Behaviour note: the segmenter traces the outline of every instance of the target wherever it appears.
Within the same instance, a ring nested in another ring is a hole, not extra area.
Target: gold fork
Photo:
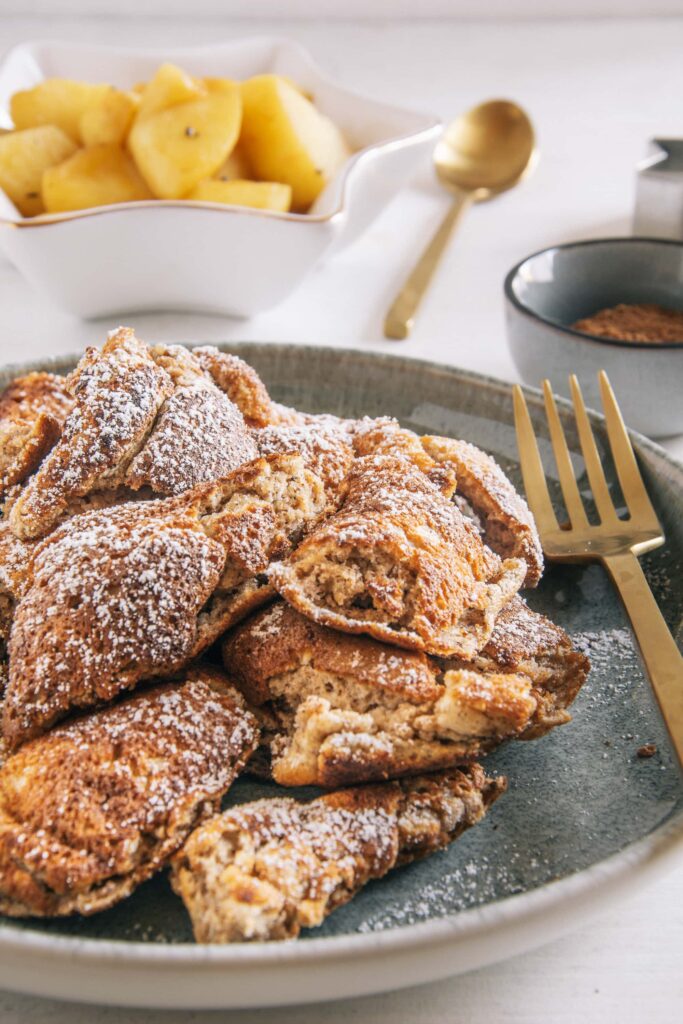
[[[597,560],[605,567],[619,593],[631,622],[647,672],[679,761],[683,768],[683,658],[654,598],[638,560],[638,556],[664,543],[664,534],[648,495],[614,394],[606,374],[601,370],[599,381],[609,443],[629,518],[620,520],[612,500],[577,378],[571,375],[570,385],[580,445],[600,522],[595,526],[589,522],[577,484],[567,443],[549,381],[543,381],[545,409],[563,497],[569,521],[560,525],[553,508],[537,443],[524,395],[519,385],[514,388],[514,413],[523,479],[528,501],[537,523],[545,555],[551,561],[578,563]]]

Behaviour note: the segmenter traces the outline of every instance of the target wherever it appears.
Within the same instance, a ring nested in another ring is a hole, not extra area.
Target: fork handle
[[[644,664],[680,763],[683,768],[683,658],[677,644],[664,619],[637,558],[632,552],[604,557],[604,564],[619,593],[629,617],[639,645]]]

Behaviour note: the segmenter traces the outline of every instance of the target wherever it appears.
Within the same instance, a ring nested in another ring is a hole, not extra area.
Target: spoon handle
[[[384,333],[387,338],[402,340],[407,338],[412,328],[415,315],[455,227],[463,213],[472,203],[475,197],[474,191],[460,191],[456,196],[442,222],[398,293],[387,314],[384,325]]]

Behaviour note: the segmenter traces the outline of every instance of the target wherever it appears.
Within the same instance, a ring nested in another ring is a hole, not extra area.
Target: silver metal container
[[[648,156],[637,165],[637,183],[633,230],[634,235],[683,240],[683,139],[655,139],[650,140]]]

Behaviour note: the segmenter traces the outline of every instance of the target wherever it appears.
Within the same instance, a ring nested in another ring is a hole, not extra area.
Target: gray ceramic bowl
[[[652,345],[603,339],[572,330],[570,324],[599,310],[620,303],[654,303],[683,309],[683,242],[633,237],[594,240],[555,246],[527,257],[510,271],[504,283],[508,340],[514,363],[525,382],[537,386],[544,377],[550,378],[555,392],[568,396],[568,375],[576,372],[588,404],[600,408],[597,371],[606,369],[629,427],[656,438],[683,432],[683,342]]]

